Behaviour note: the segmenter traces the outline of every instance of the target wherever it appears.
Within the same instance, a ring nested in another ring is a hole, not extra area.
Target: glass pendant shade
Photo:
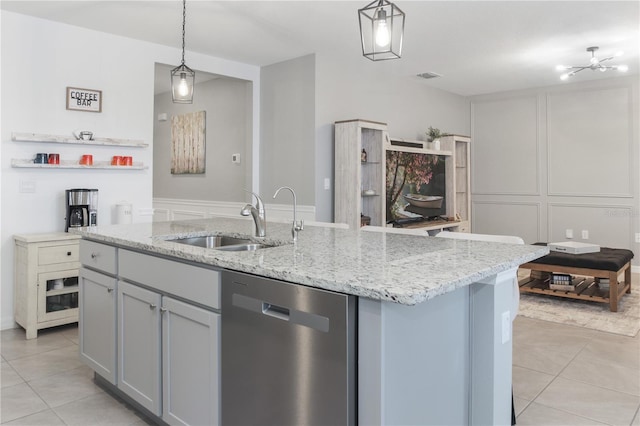
[[[195,72],[184,64],[182,64],[171,71],[171,84],[172,98],[174,103],[184,103],[191,104],[193,101],[194,86],[195,78]]]
[[[374,61],[400,58],[402,53],[403,36],[405,19],[405,13],[392,3],[386,0],[376,0],[358,11],[363,55],[369,59]]]

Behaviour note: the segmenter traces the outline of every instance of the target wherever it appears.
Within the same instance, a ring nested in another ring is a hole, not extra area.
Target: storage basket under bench
[[[625,293],[631,293],[631,260],[634,256],[632,251],[624,249],[615,249],[602,247],[599,252],[594,253],[574,254],[554,252],[533,261],[524,264],[519,267],[531,270],[530,276],[519,280],[520,292],[551,295],[560,297],[584,300],[609,304],[610,311],[617,312],[618,308],[618,303]],[[556,290],[549,287],[550,278],[553,273],[574,275],[572,283],[576,290]],[[609,279],[608,289],[600,283],[600,279]],[[621,274],[625,275],[623,281],[618,281]],[[539,245],[547,245],[544,243],[535,243]]]

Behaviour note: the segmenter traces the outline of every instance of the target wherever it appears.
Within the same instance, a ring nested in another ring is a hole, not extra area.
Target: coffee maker
[[[98,193],[98,189],[70,189],[65,191],[66,209],[66,220],[65,233],[70,228],[92,226],[97,225],[97,213]]]

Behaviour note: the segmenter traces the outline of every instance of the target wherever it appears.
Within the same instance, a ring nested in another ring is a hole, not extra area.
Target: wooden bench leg
[[[618,308],[618,272],[610,272],[609,276],[610,296],[609,294],[610,306],[610,312],[617,312]]]
[[[626,293],[630,294],[631,292],[631,269],[630,264],[627,264],[627,268],[625,270],[624,275],[625,283],[629,284],[628,285],[628,287]]]

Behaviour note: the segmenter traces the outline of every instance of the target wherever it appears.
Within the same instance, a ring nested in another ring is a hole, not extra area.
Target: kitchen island
[[[309,226],[301,232],[295,245],[291,241],[291,225],[268,222],[267,237],[259,241],[271,247],[241,252],[216,250],[175,243],[173,239],[216,234],[245,237],[253,235],[253,222],[248,219],[213,219],[84,228],[78,231],[84,239],[114,247],[124,251],[212,268],[245,273],[357,297],[357,416],[358,424],[506,424],[510,423],[511,387],[511,319],[512,283],[519,265],[549,253],[546,247],[455,240]],[[186,283],[162,291],[179,298]]]

